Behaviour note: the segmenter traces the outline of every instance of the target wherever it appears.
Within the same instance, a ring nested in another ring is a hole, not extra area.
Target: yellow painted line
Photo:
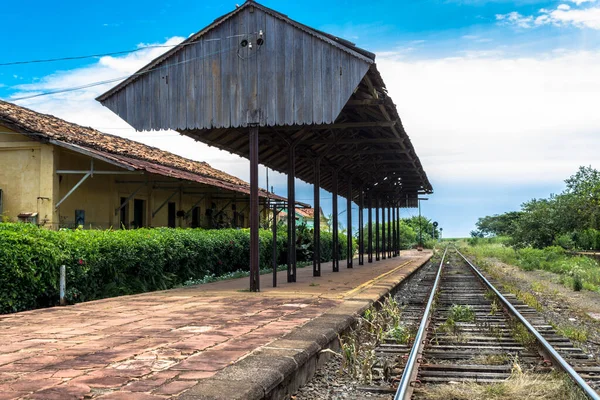
[[[382,279],[389,275],[394,273],[400,269],[411,263],[416,260],[409,260],[391,270],[372,279],[363,283],[355,288],[349,291],[344,294],[344,297],[347,297],[360,291],[366,287],[369,286]]]

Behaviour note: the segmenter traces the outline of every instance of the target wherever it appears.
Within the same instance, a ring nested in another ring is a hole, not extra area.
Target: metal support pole
[[[62,307],[66,305],[66,300],[65,296],[66,290],[66,267],[65,265],[61,265],[59,271],[60,271],[59,284],[59,303]]]
[[[387,252],[386,231],[386,212],[385,203],[382,203],[381,212],[381,216],[382,222],[381,226],[382,230],[381,235],[381,257],[384,261],[387,257]]]
[[[375,257],[376,261],[380,261],[380,241],[379,243],[380,233],[379,219],[380,213],[380,199],[376,197],[375,202],[376,203],[375,208],[376,212],[375,213]]]
[[[358,237],[359,245],[358,243],[359,251],[359,265],[364,265],[364,220],[364,191],[362,186],[360,187],[359,200],[358,229]]]
[[[398,254],[400,257],[401,251],[401,231],[400,229],[401,225],[400,208],[398,205],[397,210],[397,221],[398,239]]]
[[[394,219],[393,227],[393,231],[394,251],[394,257],[398,256],[398,242],[397,237],[398,239],[397,222],[397,208],[393,206],[393,221]]]
[[[388,205],[388,258],[392,258],[392,254],[393,250],[392,245],[393,241],[392,240],[392,227],[393,223],[392,218],[392,207]]]
[[[368,262],[371,263],[373,262],[373,227],[372,218],[373,214],[372,203],[372,195],[370,192],[368,195],[368,219],[367,217],[368,223]]]
[[[288,236],[287,269],[287,282],[296,282],[296,227],[295,204],[295,146],[290,145],[288,155],[288,217]]]
[[[422,239],[422,231],[421,214],[421,210],[420,199],[418,199],[418,203],[419,219],[419,242],[418,247],[421,248],[422,248],[423,244]]]
[[[338,238],[339,234],[338,229],[338,175],[337,170],[333,170],[333,175],[332,179],[333,183],[332,198],[333,204],[332,209],[333,219],[332,224],[333,230],[332,257],[332,266],[333,272],[339,272],[339,242]]]
[[[278,263],[277,254],[278,256],[277,247],[277,223],[278,225],[277,216],[278,211],[277,209],[277,205],[273,203],[272,210],[273,215],[272,228],[272,257],[273,279],[273,287],[277,287],[277,277]]]
[[[320,162],[320,158],[316,158],[314,166],[314,212],[313,243],[313,276],[316,277],[321,276],[321,267],[320,244]]]
[[[258,167],[259,161],[259,129],[257,125],[252,125],[249,129],[249,148],[250,170],[250,209],[249,213],[250,225],[250,292],[256,292],[260,291],[260,287],[259,280],[260,276],[259,267],[259,219],[260,217],[259,210]]]
[[[347,268],[353,268],[353,262],[352,239],[352,182],[350,178],[348,181],[348,190],[346,210],[347,216]]]

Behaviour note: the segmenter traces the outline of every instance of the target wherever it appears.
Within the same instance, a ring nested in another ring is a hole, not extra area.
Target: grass
[[[550,399],[573,400],[582,400],[586,398],[583,394],[576,390],[567,378],[556,374],[520,374],[516,373],[505,381],[491,384],[480,384],[473,382],[463,382],[454,384],[432,385],[419,391],[424,394],[427,399],[434,400],[512,400],[516,399],[523,400],[545,400]]]
[[[401,343],[407,343],[414,339],[414,328],[408,327],[400,323],[402,308],[392,296],[387,296],[384,300],[366,310],[355,326],[339,338],[342,362],[340,372],[347,374],[362,383],[370,384],[377,375],[381,373],[379,369],[373,368],[377,364],[389,364],[389,360],[383,360],[375,352],[375,348],[386,339],[391,339]],[[383,372],[384,376],[379,376],[385,379],[386,374],[398,365],[389,365]]]
[[[530,333],[528,329],[521,323],[517,322],[513,326],[511,334],[516,341],[525,347],[528,348],[532,346],[536,343],[536,339],[534,335]]]
[[[572,325],[561,325],[555,326],[553,325],[558,334],[568,338],[579,342],[583,342],[587,340],[588,336],[588,331],[584,328],[577,327]]]
[[[542,270],[561,275],[561,283],[575,291],[585,290],[600,291],[600,270],[598,262],[593,259],[582,256],[571,256],[559,247],[553,246],[542,249],[527,248],[515,249],[506,245],[504,241],[497,242],[491,241],[479,241],[474,244],[462,247],[464,251],[478,260],[495,259],[504,263],[517,266],[526,271]],[[547,287],[540,283],[532,289],[537,292],[543,292]]]

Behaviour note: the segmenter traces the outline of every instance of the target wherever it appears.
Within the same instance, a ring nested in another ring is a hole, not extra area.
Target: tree
[[[502,214],[496,214],[496,215],[479,218],[476,224],[478,232],[485,236],[511,236],[514,228],[514,222],[521,218],[522,212],[517,211],[513,211]]]

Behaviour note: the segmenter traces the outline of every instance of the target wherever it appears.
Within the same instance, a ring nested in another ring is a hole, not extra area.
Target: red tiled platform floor
[[[332,273],[330,264],[322,264],[322,277],[312,278],[312,266],[298,270],[297,283],[287,283],[285,272],[278,274],[279,287],[271,288],[272,275],[261,275],[262,293],[247,293],[248,278],[178,289],[102,300],[69,306],[45,309],[0,316],[0,400],[17,398],[38,399],[152,399],[167,398],[181,393],[256,349],[280,337],[358,293],[392,270],[399,271],[421,261],[426,254],[406,251],[399,257],[361,266],[355,260],[353,269],[347,269],[344,262],[340,263],[340,272]]]

